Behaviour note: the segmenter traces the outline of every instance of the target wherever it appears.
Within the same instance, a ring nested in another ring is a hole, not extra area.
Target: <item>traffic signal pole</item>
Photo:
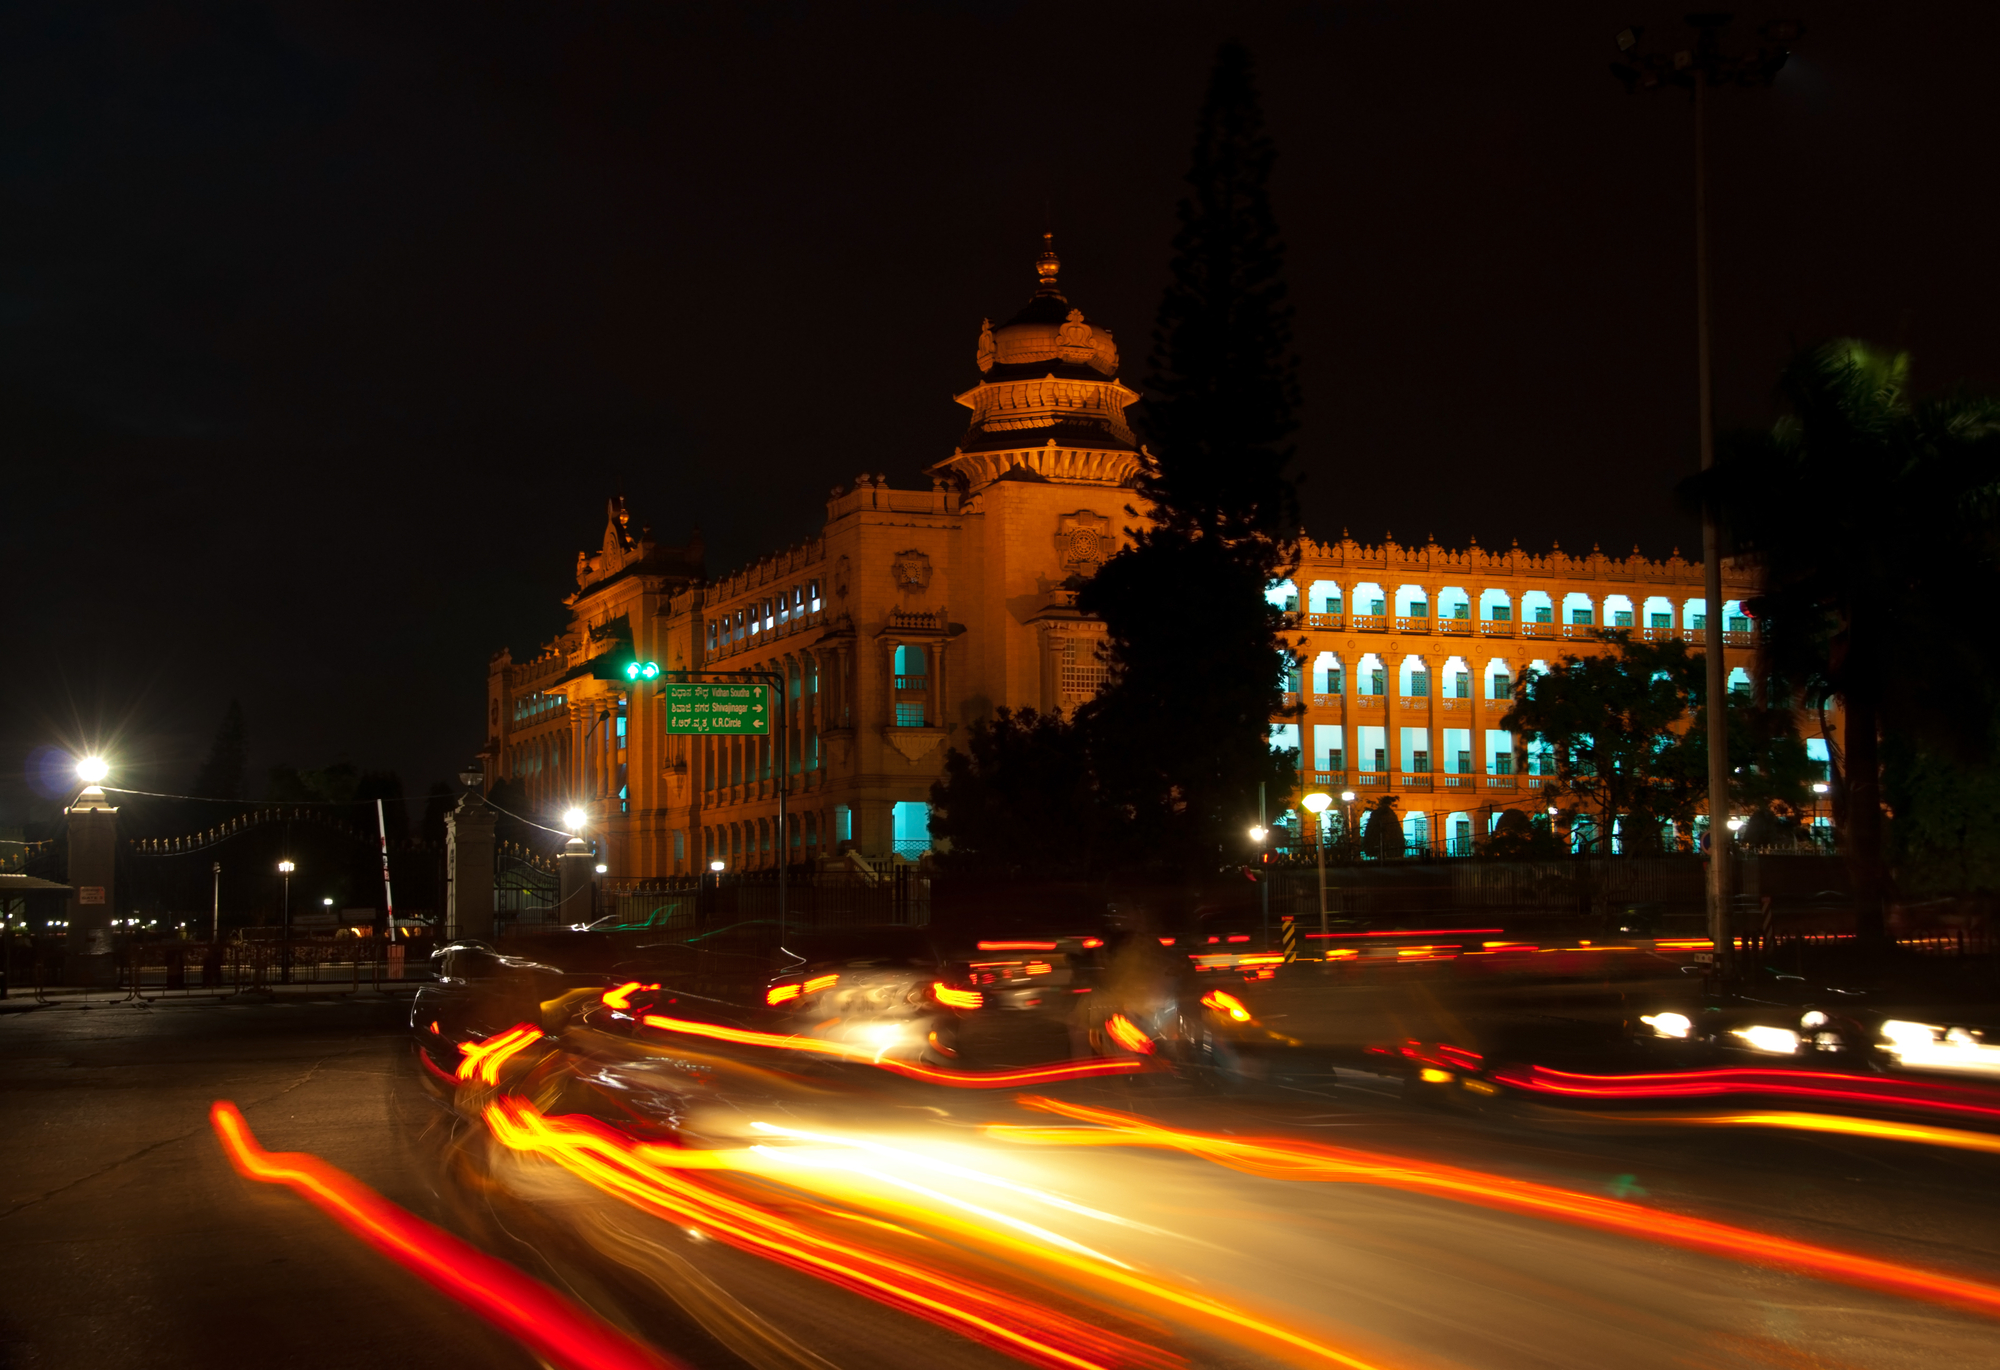
[[[789,843],[787,804],[790,781],[788,737],[789,719],[789,701],[786,696],[787,682],[783,672],[751,670],[698,670],[661,671],[661,678],[693,683],[712,679],[728,681],[755,681],[769,686],[775,698],[777,721],[774,733],[778,755],[776,765],[778,810],[777,819],[777,903],[781,939],[788,934],[788,877]]]

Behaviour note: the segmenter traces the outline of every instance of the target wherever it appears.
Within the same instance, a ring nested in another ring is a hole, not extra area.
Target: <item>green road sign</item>
[[[771,731],[771,711],[768,704],[768,687],[761,684],[705,684],[668,682],[663,691],[666,708],[666,731],[670,734],[706,734],[769,735]]]

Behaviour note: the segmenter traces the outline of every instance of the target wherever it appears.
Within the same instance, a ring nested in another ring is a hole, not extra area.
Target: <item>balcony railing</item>
[[[1306,618],[1306,627],[1315,630],[1338,631],[1343,629],[1346,615],[1339,613],[1307,613]]]
[[[1474,789],[1477,777],[1470,774],[1455,773],[1442,775],[1437,778],[1438,787],[1445,789]]]
[[[1355,614],[1350,619],[1351,628],[1356,631],[1375,632],[1387,631],[1391,621],[1386,615],[1369,615]]]
[[[1524,621],[1519,624],[1519,636],[1523,638],[1554,638],[1560,635],[1561,626],[1552,622]]]
[[[1433,778],[1430,774],[1402,773],[1397,776],[1398,787],[1407,791],[1429,792],[1433,787]]]
[[[1427,616],[1399,616],[1394,619],[1395,629],[1398,633],[1411,634],[1428,634],[1432,632],[1432,620]]]
[[[1338,710],[1343,706],[1343,695],[1336,693],[1312,693],[1311,698],[1311,706],[1315,709],[1327,709]]]
[[[1470,635],[1473,631],[1473,621],[1468,617],[1444,617],[1437,620],[1436,632],[1442,634]]]
[[[1355,789],[1383,789],[1388,787],[1388,773],[1362,771],[1355,774]]]
[[[895,680],[895,688],[899,691],[921,692],[928,689],[928,676],[924,675],[896,675]]]
[[[1311,772],[1313,786],[1330,789],[1344,788],[1347,782],[1347,773],[1343,770],[1315,770]]]
[[[1515,636],[1516,624],[1511,620],[1497,620],[1485,619],[1479,621],[1478,635],[1486,637],[1511,638]]]
[[[1509,773],[1508,775],[1489,775],[1484,777],[1484,788],[1497,791],[1512,791],[1516,789],[1518,777]]]

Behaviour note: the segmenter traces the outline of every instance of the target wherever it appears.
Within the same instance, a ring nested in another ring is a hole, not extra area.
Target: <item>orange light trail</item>
[[[948,1007],[963,1009],[977,1009],[983,1006],[984,996],[980,991],[956,989],[939,982],[933,982],[933,993],[938,1002]]]
[[[655,991],[662,987],[658,984],[645,985],[638,981],[631,981],[605,992],[602,996],[602,1002],[607,1006],[618,1011],[628,1011],[632,1006],[630,1000],[631,993],[642,990]]]
[[[773,1006],[799,997],[801,990],[801,986],[795,983],[776,986],[767,991],[767,1005]]]
[[[1039,1097],[1024,1097],[1019,1103],[1106,1129],[1038,1128],[996,1125],[984,1129],[996,1139],[1040,1144],[1152,1146],[1180,1150],[1243,1172],[1276,1179],[1370,1184],[1588,1227],[1745,1261],[1783,1265],[1826,1279],[2000,1316],[2000,1287],[1615,1200],[1458,1168],[1312,1143],[1212,1135],[1165,1128],[1137,1116]]]
[[[1204,1006],[1222,1013],[1234,1021],[1239,1022],[1249,1021],[1252,1016],[1239,999],[1225,991],[1213,990],[1203,996],[1199,1002]]]
[[[303,1153],[273,1153],[262,1149],[235,1104],[219,1100],[212,1105],[209,1119],[234,1169],[250,1180],[287,1186],[320,1209],[361,1241],[522,1342],[546,1361],[565,1370],[673,1370],[679,1363],[623,1334],[509,1264],[416,1217],[318,1157]]]
[[[979,951],[1055,951],[1059,947],[1055,941],[982,941],[976,944]],[[1082,944],[1087,947],[1092,945],[1092,940],[1088,939]]]
[[[1918,1124],[1890,1122],[1874,1119],[1810,1113],[1774,1112],[1683,1117],[1632,1115],[1626,1121],[1697,1126],[1744,1126],[1779,1128],[1900,1141],[2000,1154],[2000,1135]]]
[[[1069,1079],[1125,1073],[1143,1069],[1143,1063],[1132,1060],[1086,1060],[986,1072],[952,1072],[876,1055],[866,1049],[846,1043],[799,1036],[766,1033],[648,1014],[640,1020],[647,1027],[708,1038],[739,1045],[807,1051],[871,1065],[912,1079],[964,1088],[1011,1088],[1047,1084]]]
[[[1155,1050],[1152,1041],[1127,1018],[1121,1014],[1113,1014],[1108,1017],[1105,1023],[1106,1031],[1121,1047],[1138,1054],[1151,1054]]]
[[[461,1044],[459,1049],[465,1056],[457,1071],[459,1081],[470,1082],[476,1078],[487,1086],[497,1084],[499,1070],[507,1060],[543,1036],[540,1027],[523,1023],[481,1042]]]
[[[1106,1370],[1115,1364],[1170,1365],[1174,1362],[1130,1341],[1044,1308],[890,1255],[844,1242],[716,1190],[680,1172],[684,1162],[702,1153],[636,1142],[589,1118],[546,1118],[524,1100],[509,1098],[488,1107],[484,1117],[494,1136],[510,1149],[547,1158],[603,1191],[680,1225],[914,1314],[1031,1363],[1063,1370]],[[725,1168],[735,1162],[723,1153],[714,1168]]]
[[[504,1145],[546,1155],[607,1192],[734,1244],[910,1311],[1037,1364],[1179,1366],[1180,1359],[1042,1308],[882,1253],[857,1248],[713,1190],[680,1171],[750,1168],[745,1153],[694,1152],[627,1139],[593,1119],[544,1118],[522,1099],[507,1099],[487,1109],[487,1121]],[[1263,1318],[1093,1256],[1015,1237],[990,1225],[969,1223],[937,1207],[881,1198],[843,1183],[840,1171],[804,1165],[805,1184],[903,1221],[932,1226],[1051,1269],[1067,1292],[1091,1285],[1135,1297],[1164,1312],[1195,1318],[1239,1339],[1244,1335],[1346,1370],[1376,1370],[1367,1363]],[[787,1165],[783,1152],[754,1147],[756,1168]],[[1033,1342],[1059,1335],[1070,1349]],[[1011,1325],[1017,1330],[1006,1341],[992,1339]],[[760,1130],[781,1133],[789,1130],[764,1125]]]
[[[816,994],[836,984],[840,978],[837,973],[831,973],[807,979],[804,983],[802,992],[806,995]]]

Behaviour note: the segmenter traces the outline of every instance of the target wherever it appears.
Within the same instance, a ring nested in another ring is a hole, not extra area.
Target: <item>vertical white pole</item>
[[[389,933],[393,936],[394,915],[393,910],[393,897],[390,879],[389,852],[386,835],[386,820],[383,802],[379,797],[376,801],[378,813],[378,832],[380,842],[385,899],[385,904]]]

